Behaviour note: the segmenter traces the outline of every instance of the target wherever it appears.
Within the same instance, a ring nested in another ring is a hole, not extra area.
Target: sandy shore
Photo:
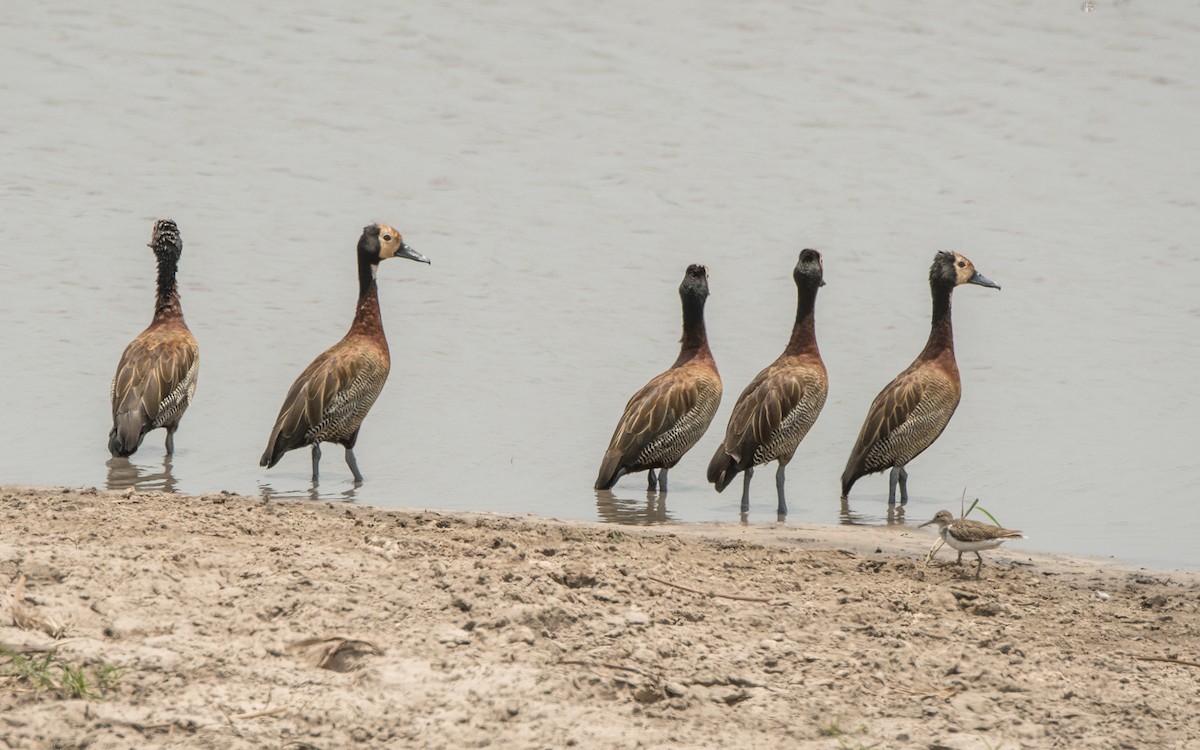
[[[0,491],[0,747],[381,747],[626,748],[630,747],[967,748],[1199,747],[1200,736],[1200,574],[1149,572],[1025,553],[1016,545],[986,554],[982,581],[963,577],[948,549],[926,570],[920,564],[934,537],[910,529],[688,526],[645,529],[488,515],[409,512],[319,503],[281,503],[231,495],[188,496],[10,488]],[[48,657],[86,676],[93,698],[77,698],[59,684],[37,688],[13,666]]]

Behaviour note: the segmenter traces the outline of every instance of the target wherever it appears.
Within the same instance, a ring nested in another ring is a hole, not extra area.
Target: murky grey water
[[[838,477],[871,397],[921,349],[928,327],[927,269],[935,249],[959,249],[1004,290],[958,289],[954,314],[965,398],[943,438],[912,464],[906,524],[975,497],[1004,523],[1030,533],[1022,547],[1196,568],[1200,336],[1199,84],[1200,20],[1193,3],[1098,0],[1089,14],[1076,1],[1015,3],[633,3],[442,3],[432,7],[366,3],[346,12],[303,0],[273,9],[232,2],[154,6],[117,2],[13,6],[0,21],[0,140],[4,220],[0,225],[0,402],[6,446],[0,454],[0,481],[309,496],[308,453],[296,451],[270,472],[256,465],[285,390],[307,362],[346,331],[355,305],[354,241],[366,222],[393,222],[434,265],[388,262],[381,267],[381,299],[394,362],[390,382],[364,426],[357,453],[368,483],[354,490],[337,448],[326,452],[320,497],[385,505],[517,512],[629,522],[737,520],[737,488],[716,495],[702,477],[738,392],[785,345],[795,304],[790,271],[802,246],[823,250],[827,283],[818,300],[818,334],[832,383],[828,404],[789,468],[791,523],[839,523]],[[647,502],[642,475],[625,478],[610,502],[589,489],[612,428],[628,395],[674,359],[679,325],[677,284],[689,262],[710,266],[709,332],[727,395],[712,429],[672,474],[669,498]],[[108,384],[122,348],[151,318],[154,265],[146,244],[154,217],[176,218],[186,241],[180,277],[185,313],[203,351],[199,387],[167,467],[155,432],[130,464],[107,464]],[[858,482],[848,509],[859,523],[887,522],[885,475]],[[773,522],[772,467],[755,477],[750,522]]]

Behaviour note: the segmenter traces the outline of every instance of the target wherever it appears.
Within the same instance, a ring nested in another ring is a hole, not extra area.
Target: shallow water
[[[380,267],[382,309],[394,360],[390,381],[364,426],[356,454],[368,482],[355,489],[337,446],[327,446],[317,497],[383,505],[516,512],[627,522],[738,520],[736,485],[718,496],[703,478],[738,392],[786,343],[796,300],[789,272],[803,246],[823,251],[827,284],[817,300],[818,334],[832,384],[826,408],[789,467],[790,523],[919,523],[966,497],[1031,537],[1018,548],[1091,555],[1156,566],[1200,567],[1195,425],[1200,421],[1200,324],[1196,132],[1200,132],[1200,18],[1188,2],[1021,3],[841,4],[789,7],[771,3],[442,4],[399,11],[384,3],[358,5],[355,16],[301,0],[284,15],[223,1],[145,11],[135,2],[15,7],[0,20],[0,143],[5,219],[0,225],[0,402],[9,439],[0,459],[0,481],[313,496],[307,451],[292,452],[270,472],[256,465],[285,391],[301,369],[348,328],[357,290],[352,249],[363,224],[395,223],[432,266],[391,260]],[[959,288],[954,310],[964,400],[941,440],[909,466],[911,501],[901,516],[888,516],[886,475],[860,479],[843,510],[837,480],[871,398],[921,350],[929,325],[928,264],[937,249],[959,249],[1004,289]],[[678,283],[689,262],[710,266],[709,334],[727,393],[712,429],[671,474],[668,498],[646,498],[643,474],[624,478],[612,496],[591,491],[597,464],[627,397],[675,358],[679,329]],[[165,466],[159,430],[128,463],[107,457],[108,386],[122,347],[149,322],[153,299],[152,220],[164,215],[178,220],[185,244],[180,276],[184,310],[203,351],[199,387]],[[754,478],[750,523],[774,522],[773,465]]]

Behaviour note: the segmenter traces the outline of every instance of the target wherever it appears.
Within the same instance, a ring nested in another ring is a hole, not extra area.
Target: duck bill
[[[993,282],[985,277],[977,271],[975,271],[967,283],[974,284],[999,290],[1001,289],[1000,285]]]
[[[397,250],[396,257],[401,257],[431,265],[431,261],[425,256],[414,249],[405,243],[402,243]]]

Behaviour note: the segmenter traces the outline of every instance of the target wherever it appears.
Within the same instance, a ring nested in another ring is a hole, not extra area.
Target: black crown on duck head
[[[182,241],[177,224],[170,218],[157,220],[154,225],[151,239],[148,245],[159,259],[167,257],[177,259],[181,256],[182,248]]]
[[[806,284],[818,286],[824,286],[823,269],[823,261],[820,253],[814,249],[809,248],[801,251],[797,264],[793,271],[793,278],[797,285]]]
[[[708,280],[708,269],[702,264],[692,264],[686,269],[684,278],[680,286],[680,295],[685,296],[691,296],[705,298],[709,295]]]

